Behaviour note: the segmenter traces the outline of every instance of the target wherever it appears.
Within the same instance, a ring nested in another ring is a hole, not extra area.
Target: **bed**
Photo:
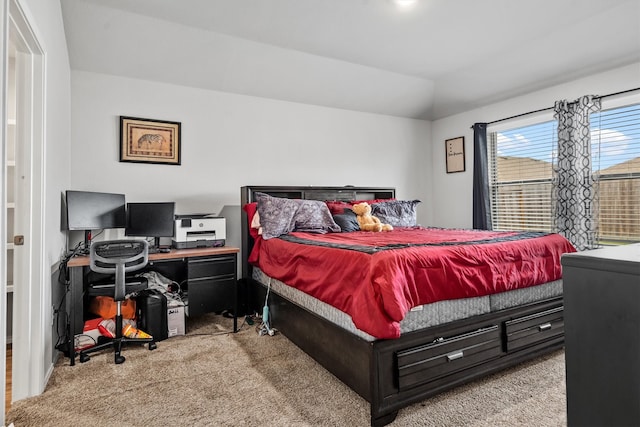
[[[394,188],[340,187],[245,186],[241,188],[242,217],[242,279],[248,288],[247,305],[260,313],[266,299],[269,305],[271,325],[370,403],[371,426],[382,426],[392,422],[400,409],[451,388],[563,347],[564,330],[560,255],[576,250],[561,236],[524,233],[485,233],[468,230],[429,229],[425,227],[396,227],[392,232],[371,233],[367,232],[340,233],[331,227],[327,232],[311,232],[302,226],[259,238],[251,225],[257,200],[307,201],[315,207],[321,202],[333,207],[365,200],[377,206],[394,205]],[[501,258],[490,267],[500,272],[499,277],[485,281],[486,267],[477,260],[491,256],[492,251]],[[540,268],[518,256],[504,256],[524,245],[523,253],[542,253]],[[447,261],[418,268],[415,264],[431,258],[431,254],[446,254]],[[444,287],[435,281],[436,275],[446,282]],[[395,266],[392,273],[387,272],[389,264]],[[419,233],[429,233],[428,241]]]

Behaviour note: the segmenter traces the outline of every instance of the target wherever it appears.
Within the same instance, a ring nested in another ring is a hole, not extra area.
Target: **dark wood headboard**
[[[340,201],[363,200],[382,199],[395,198],[395,188],[359,187],[348,186],[342,187],[290,186],[243,186],[241,189],[241,206],[256,201],[255,194],[257,192],[265,193],[274,197],[280,197],[284,198],[318,200],[326,201],[333,200]],[[253,240],[249,233],[249,221],[245,211],[241,209],[242,251],[242,278],[247,279],[251,277],[251,267],[247,260],[253,246]]]

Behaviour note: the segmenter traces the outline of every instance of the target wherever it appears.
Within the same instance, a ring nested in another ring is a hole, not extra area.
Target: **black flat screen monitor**
[[[160,237],[174,237],[175,202],[148,202],[146,203],[127,203],[127,219],[125,231],[125,235],[129,236],[150,237],[154,238],[154,247],[159,249],[159,243]]]
[[[125,195],[121,194],[67,190],[66,193],[66,200],[67,230],[90,230],[120,228],[124,228],[126,224]]]
[[[126,226],[125,194],[67,190],[65,195],[66,211],[66,220],[65,225],[67,230],[81,230],[85,232],[85,249],[87,249],[91,239],[91,230],[122,228]]]

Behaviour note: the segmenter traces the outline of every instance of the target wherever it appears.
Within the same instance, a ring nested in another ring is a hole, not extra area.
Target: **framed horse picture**
[[[120,162],[151,163],[177,165],[181,165],[181,123],[177,122],[120,116]]]

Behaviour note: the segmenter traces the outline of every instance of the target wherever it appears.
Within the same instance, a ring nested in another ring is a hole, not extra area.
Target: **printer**
[[[183,215],[175,215],[175,230],[172,242],[173,247],[179,249],[206,247],[217,247],[225,245],[226,233],[226,219],[223,217],[217,217],[212,214],[187,214]]]

